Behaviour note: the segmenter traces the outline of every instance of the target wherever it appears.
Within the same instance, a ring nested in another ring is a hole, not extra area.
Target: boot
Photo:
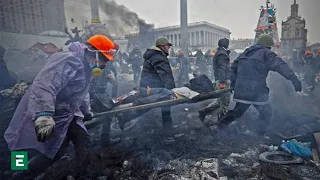
[[[126,123],[130,121],[130,120],[126,114],[128,113],[122,113],[118,115],[117,114],[118,124],[119,126],[122,131],[124,130],[125,126]]]
[[[207,114],[205,113],[204,109],[202,109],[198,111],[199,117],[199,119],[202,121],[200,122],[204,122],[205,118]]]
[[[163,128],[167,130],[172,129],[173,129],[172,119],[171,114],[171,110],[169,109],[162,108],[162,120]]]
[[[199,117],[199,118],[203,123],[205,119],[205,118],[208,114],[212,113],[217,109],[220,107],[216,104],[209,104],[208,106],[198,111]]]

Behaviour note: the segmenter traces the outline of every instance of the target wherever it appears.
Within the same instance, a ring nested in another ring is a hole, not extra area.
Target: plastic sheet
[[[289,153],[297,156],[307,158],[311,158],[313,157],[312,153],[310,149],[311,143],[300,143],[295,140],[290,140],[292,141],[283,142],[280,146],[280,148]]]

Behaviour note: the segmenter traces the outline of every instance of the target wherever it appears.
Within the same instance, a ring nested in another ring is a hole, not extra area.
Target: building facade
[[[231,34],[230,30],[204,21],[200,22],[190,23],[188,24],[189,44],[189,49],[194,50],[199,48],[205,51],[209,49],[217,48],[218,44],[218,40],[222,38],[230,38],[230,34]],[[173,48],[177,49],[180,48],[180,27],[179,25],[177,26],[172,26],[154,29],[156,39],[158,37],[164,36],[168,38],[171,43],[172,41],[173,47]]]
[[[0,31],[12,32],[15,33],[36,34],[48,30],[52,30],[63,31],[66,26],[65,14],[64,9],[64,0],[33,0],[29,1],[23,0],[0,0]]]
[[[217,48],[218,44],[218,40],[222,38],[230,38],[230,34],[231,34],[230,30],[204,21],[201,22],[189,23],[188,27],[189,41],[189,50],[201,49],[205,51],[209,49]],[[152,30],[153,38],[152,40],[154,45],[156,38],[163,36],[168,38],[169,41],[173,43],[173,48],[176,50],[180,49],[180,41],[181,37],[180,32],[180,27],[178,24],[177,26],[173,26],[158,28]],[[140,38],[139,37],[139,33],[131,34],[125,36],[129,41],[129,46],[132,47],[139,44],[138,42]]]
[[[296,2],[296,0],[294,0],[294,2],[291,6],[291,14],[286,21],[282,22],[282,26],[281,45],[281,54],[284,55],[289,55],[289,56],[293,53],[294,49],[305,49],[307,44],[307,34],[306,23],[304,19],[302,19],[298,12],[299,8],[299,6]]]
[[[248,39],[232,39],[230,42],[230,49],[237,49],[244,50],[248,47],[252,46],[254,42],[254,39],[250,39],[246,38]]]

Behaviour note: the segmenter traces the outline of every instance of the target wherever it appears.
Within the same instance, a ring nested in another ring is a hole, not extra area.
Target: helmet
[[[171,44],[168,39],[165,37],[160,37],[156,39],[156,46],[160,46],[168,44],[170,46],[172,46],[172,42]]]
[[[262,34],[258,39],[256,44],[265,46],[266,47],[270,47],[274,46],[274,41],[272,37],[272,36],[266,34]]]
[[[115,46],[113,42],[107,37],[102,35],[95,35],[93,36],[87,40],[87,43],[94,47],[97,50],[90,50],[88,51],[95,52],[93,51],[100,52],[109,60],[114,60],[114,57],[113,57],[115,50]]]

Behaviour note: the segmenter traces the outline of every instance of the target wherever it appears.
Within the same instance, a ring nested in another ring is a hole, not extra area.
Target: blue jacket
[[[298,81],[297,77],[290,67],[279,57],[272,51],[270,49],[260,45],[254,45],[244,51],[233,63],[231,67],[231,77],[232,87],[234,87],[234,100],[241,103],[250,104],[262,105],[268,103],[269,97],[269,89],[267,86],[266,81],[269,71],[273,71],[277,72],[283,76],[287,79],[293,82]]]

